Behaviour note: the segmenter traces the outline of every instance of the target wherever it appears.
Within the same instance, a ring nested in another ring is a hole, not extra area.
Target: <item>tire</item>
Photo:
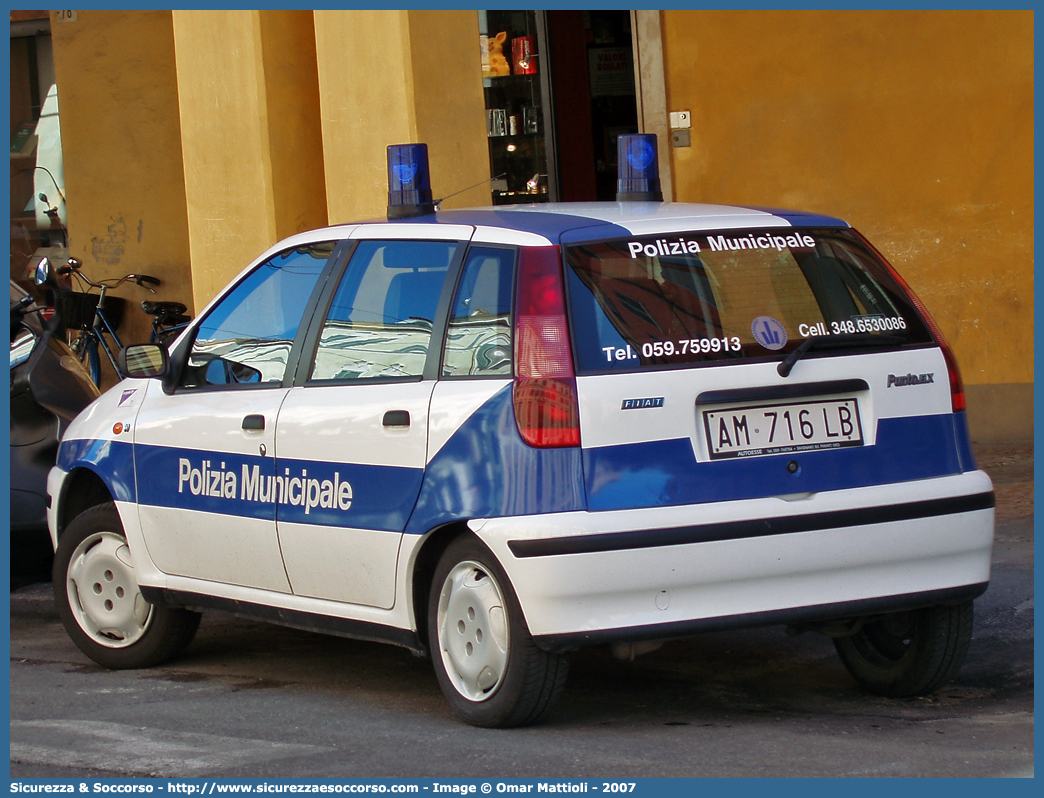
[[[101,368],[98,347],[95,343],[94,345],[88,345],[87,352],[87,356],[89,367],[89,373],[92,380],[100,389],[101,385]]]
[[[538,647],[531,637],[514,590],[494,555],[472,535],[464,535],[454,540],[441,557],[434,573],[428,608],[428,636],[434,666],[441,689],[454,711],[465,721],[475,726],[504,728],[532,724],[545,718],[562,694],[568,674],[568,655],[547,653]]]
[[[185,609],[150,604],[141,596],[120,517],[112,502],[87,509],[73,520],[59,540],[52,575],[58,612],[65,629],[77,647],[89,658],[110,669],[128,669],[150,667],[172,658],[190,643],[199,625],[200,614]]]
[[[82,331],[80,335],[74,342],[72,348],[95,385],[100,387],[101,371],[97,343],[87,337]]]
[[[834,638],[835,647],[845,667],[861,687],[876,695],[891,697],[910,697],[928,694],[953,678],[964,662],[971,638],[973,622],[973,601],[953,606],[938,606],[881,616],[866,624],[853,636]]]

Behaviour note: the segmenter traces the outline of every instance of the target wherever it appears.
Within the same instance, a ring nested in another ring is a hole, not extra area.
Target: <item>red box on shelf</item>
[[[518,36],[513,38],[511,43],[514,74],[518,75],[525,74],[536,74],[537,70],[536,62],[535,41],[534,36]]]

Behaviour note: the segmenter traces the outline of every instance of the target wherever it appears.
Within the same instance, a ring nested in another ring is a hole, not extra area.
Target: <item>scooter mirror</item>
[[[35,282],[37,286],[46,286],[52,288],[57,288],[57,283],[53,267],[48,258],[44,257],[37,263],[35,274]]]

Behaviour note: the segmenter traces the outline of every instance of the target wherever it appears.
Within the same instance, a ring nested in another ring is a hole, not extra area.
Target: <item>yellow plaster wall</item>
[[[418,140],[428,144],[435,199],[468,189],[442,203],[443,208],[488,206],[492,203],[489,183],[473,186],[490,178],[490,170],[485,107],[482,84],[477,11],[434,11],[416,10],[410,12],[410,41]]]
[[[692,110],[692,147],[674,149],[671,154],[676,199],[799,208],[840,216],[865,233],[899,270],[930,309],[957,353],[969,394],[970,413],[977,385],[1020,387],[1015,407],[993,397],[996,417],[1018,411],[1022,430],[1031,429],[1033,350],[1033,12],[989,11],[664,11],[663,22],[668,110]]]
[[[173,16],[178,71],[190,243],[195,280],[194,294],[201,307],[256,255],[277,240],[268,140],[259,19],[256,11],[174,11]]]
[[[260,11],[260,19],[268,113],[269,142],[272,153],[272,175],[277,237],[281,238],[327,225],[318,79],[312,12],[299,10]]]
[[[156,295],[127,283],[114,293],[130,300],[120,332],[125,343],[147,340],[150,320],[137,306],[142,299],[171,299],[193,306],[191,283],[172,24],[170,11],[108,11],[82,10],[74,23],[57,23],[51,11],[51,25],[62,134],[70,254],[84,261],[83,271],[95,279],[137,272],[154,275],[163,281]]]
[[[325,198],[321,189],[322,152],[317,119],[315,72],[310,66],[311,15],[299,12],[219,11],[177,11],[173,14],[194,295],[200,308],[255,257],[287,234],[325,224]]]
[[[419,141],[428,144],[434,194],[437,199],[489,177],[476,11],[315,11],[316,52],[318,61],[328,209],[331,224],[384,216],[387,208],[386,146]],[[444,207],[490,204],[488,188],[479,188],[449,200]]]

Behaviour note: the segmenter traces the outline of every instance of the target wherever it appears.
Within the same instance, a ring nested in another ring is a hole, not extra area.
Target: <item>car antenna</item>
[[[501,179],[506,177],[506,173],[501,174],[479,182],[434,201],[434,205],[436,210],[440,209],[440,205],[447,199],[470,190],[475,187]]]

